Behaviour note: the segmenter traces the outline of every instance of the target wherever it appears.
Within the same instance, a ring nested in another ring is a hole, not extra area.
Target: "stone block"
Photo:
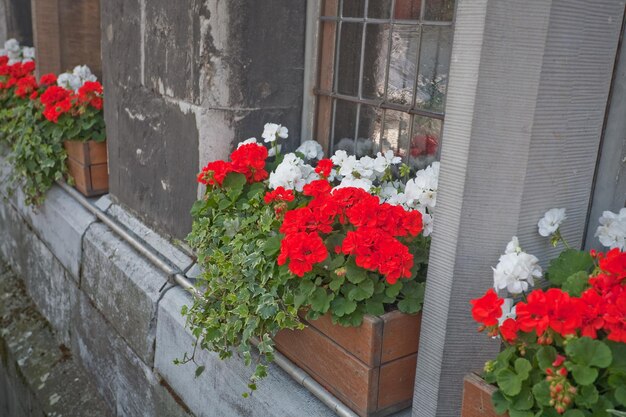
[[[196,379],[194,365],[174,365],[173,359],[182,358],[185,352],[191,353],[194,339],[189,330],[185,329],[185,319],[180,315],[181,306],[192,303],[188,295],[182,288],[174,288],[166,293],[159,306],[155,362],[155,368],[197,417],[214,417],[255,416],[262,417],[285,416],[333,416],[333,412],[283,371],[275,366],[271,366],[268,377],[260,382],[258,390],[249,398],[245,399],[241,394],[247,391],[247,379],[253,370],[244,366],[243,361],[236,357],[227,361],[221,361],[216,354],[198,350],[195,359],[207,369]]]
[[[80,270],[82,238],[89,225],[95,221],[95,217],[61,188],[55,185],[47,192],[45,202],[39,207],[33,207],[25,204],[23,194],[18,189],[15,193],[19,211],[35,232],[54,254],[57,258],[68,271],[73,279],[78,283],[80,275]]]
[[[70,313],[78,291],[77,284],[61,263],[48,248],[38,237],[19,214],[16,209],[5,201],[0,203],[0,253],[11,265],[18,274],[23,277],[28,292],[45,318],[51,323],[61,341],[67,343],[69,339],[69,325]]]
[[[111,174],[110,183],[111,194],[123,205],[131,209],[135,214],[139,213],[142,220],[149,226],[177,238],[184,238],[191,229],[191,218],[189,211],[196,198],[197,188],[196,176],[199,171],[198,152],[198,133],[195,114],[189,109],[162,98],[147,90],[138,89],[131,92],[123,92],[114,99],[117,107],[106,109],[115,114],[117,134],[114,138],[109,135],[109,148],[117,150],[110,153],[109,165]]]
[[[153,230],[148,227],[136,217],[123,207],[117,204],[112,204],[106,213],[116,220],[138,237],[159,253],[172,264],[177,267],[180,271],[184,271],[191,267],[193,263],[192,259],[185,253]]]
[[[93,302],[96,307],[107,319],[119,334],[146,364],[151,365],[153,360],[153,347],[155,335],[155,323],[160,290],[167,281],[168,277],[134,250],[103,224],[97,223],[90,227],[84,238],[83,271],[81,288]]]
[[[93,377],[98,391],[118,416],[133,417],[180,417],[187,416],[185,404],[180,404],[168,392],[163,390],[151,368],[147,366],[118,334],[109,321],[102,316],[88,297],[81,293],[72,322],[72,350],[80,359],[82,364]]]

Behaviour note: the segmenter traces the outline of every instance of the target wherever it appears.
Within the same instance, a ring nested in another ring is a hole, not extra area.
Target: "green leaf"
[[[309,299],[310,304],[311,308],[320,313],[326,313],[330,307],[331,297],[327,293],[325,289],[317,287]]]
[[[240,173],[230,172],[225,178],[222,184],[223,188],[227,189],[236,190],[241,190],[246,183],[246,176]]]
[[[370,299],[366,301],[366,310],[368,314],[376,316],[382,316],[385,312],[384,304],[382,302],[372,299]]]
[[[503,393],[508,396],[514,396],[520,393],[522,384],[522,380],[516,373],[509,369],[503,369],[496,374],[496,379],[498,386]]]
[[[390,285],[385,289],[385,295],[391,298],[396,298],[400,292],[402,290],[403,286],[402,282],[400,280],[395,283],[396,284]]]
[[[579,389],[578,393],[575,397],[575,401],[578,406],[582,408],[590,408],[599,401],[599,395],[598,391],[594,385],[586,385]]]
[[[367,271],[360,267],[355,264],[354,260],[351,256],[348,261],[345,265],[346,269],[346,277],[350,282],[354,284],[358,284],[364,281],[367,277]]]
[[[357,306],[357,303],[351,300],[346,299],[346,297],[338,296],[331,302],[330,306],[332,313],[338,317],[341,317],[347,314],[349,314],[355,311]]]
[[[543,380],[533,386],[532,391],[535,399],[539,405],[544,406],[550,406],[551,397],[550,394],[550,387],[547,381]]]
[[[533,394],[530,388],[526,386],[522,388],[521,392],[513,398],[513,403],[511,408],[517,410],[529,410],[533,407],[534,403],[534,399]]]
[[[332,280],[329,284],[329,288],[334,292],[338,292],[341,287],[345,281],[345,276],[337,276],[335,275]]]
[[[546,368],[552,367],[552,363],[556,360],[557,352],[555,348],[551,346],[541,346],[537,352],[536,356],[540,369],[545,371]]]
[[[558,286],[563,285],[570,276],[581,271],[589,272],[594,266],[593,258],[586,252],[568,249],[560,253],[559,257],[551,261],[547,270],[547,279],[553,284]]]
[[[263,248],[263,252],[265,256],[272,256],[276,254],[277,254],[280,249],[282,238],[281,234],[267,239],[264,244]]]
[[[612,353],[613,361],[610,367],[611,372],[620,372],[626,374],[626,343],[620,343],[609,341],[604,342],[608,345]]]
[[[371,297],[374,292],[374,283],[371,279],[367,279],[350,289],[348,293],[348,298],[355,301],[361,301]]]
[[[195,371],[195,377],[198,378],[205,370],[205,366],[198,366]]]
[[[581,385],[589,385],[593,383],[597,379],[598,375],[598,370],[594,368],[588,366],[569,363],[568,369],[572,372],[572,376],[577,383]]]
[[[498,390],[493,393],[492,398],[492,403],[494,407],[494,409],[498,415],[504,414],[508,409],[509,407],[509,401],[504,397],[503,393],[499,390]]]
[[[523,358],[518,358],[515,362],[515,370],[518,375],[521,379],[522,381],[528,379],[532,366],[530,362],[527,359]]]
[[[612,355],[611,350],[606,344],[601,341],[592,339],[587,337],[583,337],[578,339],[573,340],[568,343],[565,349],[567,357],[573,362],[578,365],[589,366],[594,366],[600,368],[607,368],[611,363],[613,358]]]
[[[589,286],[589,275],[587,271],[580,271],[569,276],[563,284],[561,288],[572,296],[579,297]]]
[[[616,389],[614,394],[616,399],[621,405],[626,407],[626,386],[621,385],[623,386],[620,386]]]
[[[509,410],[509,417],[534,417],[534,413],[530,411],[520,410],[519,410],[511,408]]]
[[[563,415],[563,417],[585,417],[585,415],[582,411],[573,409],[569,409],[571,410],[567,410]]]

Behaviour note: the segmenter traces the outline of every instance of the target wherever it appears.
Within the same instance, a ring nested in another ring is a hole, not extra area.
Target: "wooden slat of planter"
[[[89,160],[91,164],[107,164],[107,146],[106,142],[90,142],[88,147],[89,151]]]
[[[108,171],[108,164],[102,164],[92,165],[90,171],[92,188],[93,190],[92,192],[96,194],[99,193],[104,193],[108,192],[108,178],[109,180]]]
[[[381,351],[383,332],[383,322],[380,318],[368,315],[364,317],[362,326],[358,327],[345,327],[333,324],[330,315],[328,314],[316,320],[307,323],[311,325],[355,356],[365,364],[372,368],[381,364]]]
[[[412,400],[416,370],[417,354],[413,354],[385,364],[380,367],[378,406],[379,410],[386,413],[391,412],[390,407],[394,410],[400,410],[410,405]]]
[[[365,416],[368,412],[375,411],[377,407],[379,368],[370,368],[337,344],[333,342],[312,326],[300,331],[283,330],[274,339],[278,350],[311,375],[322,385],[338,398],[361,416]],[[322,356],[326,361],[319,361]]]
[[[508,413],[502,415],[498,415],[493,408],[491,397],[496,387],[487,383],[478,375],[471,373],[464,378],[464,385],[462,409],[462,417],[492,417],[503,416],[508,417]]]
[[[386,363],[417,352],[419,343],[419,339],[421,324],[421,313],[416,315],[406,315],[397,310],[385,314],[381,317],[384,323],[383,329],[382,352],[381,363]],[[406,330],[411,328],[411,332]]]

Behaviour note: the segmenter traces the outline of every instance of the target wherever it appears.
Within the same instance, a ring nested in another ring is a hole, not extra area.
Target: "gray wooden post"
[[[481,369],[486,359],[492,358],[499,348],[498,343],[476,332],[476,324],[471,320],[469,300],[478,296],[492,285],[492,270],[510,237],[517,234],[524,249],[543,260],[556,254],[547,241],[537,234],[536,223],[546,210],[553,207],[566,207],[568,219],[561,230],[571,245],[581,246],[614,60],[624,12],[624,2],[615,0],[458,0],[441,161],[440,189],[432,245],[417,371],[413,411],[415,417],[459,417],[463,376],[469,371]]]

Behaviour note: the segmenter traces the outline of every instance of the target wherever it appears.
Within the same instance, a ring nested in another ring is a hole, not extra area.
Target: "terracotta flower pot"
[[[503,416],[508,417],[508,413],[501,415],[497,414],[494,409],[491,398],[493,394],[498,388],[486,382],[477,374],[471,373],[466,376],[464,380],[464,384],[462,408],[462,412],[461,417],[490,417]]]
[[[366,316],[361,327],[345,327],[332,324],[329,314],[309,323],[308,327],[301,331],[286,330],[279,332],[275,339],[277,349],[358,414],[363,417],[384,416],[410,406],[412,402],[421,319],[421,315],[406,315],[396,310],[380,317]]]
[[[102,142],[89,141],[85,142],[77,141],[64,141],[64,147],[68,155],[67,163],[69,171],[75,182],[75,186],[84,196],[91,197],[108,193],[108,175],[107,152],[106,141]]]

